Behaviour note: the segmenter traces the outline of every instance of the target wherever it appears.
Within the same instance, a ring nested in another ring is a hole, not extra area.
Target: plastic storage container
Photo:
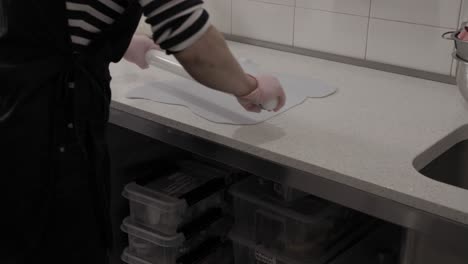
[[[233,244],[233,250],[234,254],[235,264],[316,264],[320,262],[311,262],[308,260],[300,261],[294,260],[278,254],[262,247],[257,245],[252,241],[240,238],[239,236],[232,235],[231,237]]]
[[[234,201],[235,220],[234,233],[267,249],[295,259],[314,259],[337,243],[351,238],[356,231],[372,222],[371,218],[354,211],[312,196],[308,196],[291,203],[280,203],[266,194],[255,189],[255,179],[250,178],[232,187],[231,191]]]
[[[352,264],[356,263],[363,264],[391,264],[398,263],[399,249],[399,241],[401,237],[401,229],[396,226],[386,224],[382,225],[373,225],[361,230],[355,235],[353,239],[348,241],[343,248],[344,243],[339,244],[320,255],[313,259],[293,259],[264,247],[234,234],[230,236],[233,242],[233,247],[235,264],[336,264]]]
[[[271,180],[265,179],[261,177],[257,177],[255,183],[258,189],[265,194],[277,199],[282,200],[287,202],[291,202],[304,197],[309,195],[304,192],[291,187],[286,186],[286,185],[275,182]]]
[[[180,233],[170,236],[163,234],[154,232],[145,228],[145,227],[133,222],[130,218],[126,218],[121,227],[122,231],[128,234],[129,244],[128,253],[133,256],[147,262],[161,264],[174,264],[177,260],[186,255],[196,251],[208,247],[215,242],[219,241],[226,236],[230,228],[231,219],[223,218],[217,219],[214,221],[202,221],[192,224],[198,228],[186,233]]]
[[[200,255],[191,260],[188,259],[192,256],[189,255],[184,259],[175,260],[174,264],[232,264],[234,260],[233,252],[232,248],[232,244],[228,242],[221,242],[219,244],[214,242],[213,246],[204,252],[200,252]],[[153,263],[145,260],[134,255],[130,253],[129,249],[127,247],[122,254],[121,258],[125,263],[132,264],[159,264],[160,262]]]
[[[130,200],[130,215],[133,221],[159,232],[169,235],[175,235],[180,227],[198,217],[211,208],[222,208],[224,205],[224,198],[225,179],[217,174],[211,172],[192,174],[179,171],[159,178],[151,182],[147,183],[143,186],[135,183],[128,184],[124,189],[123,196]]]

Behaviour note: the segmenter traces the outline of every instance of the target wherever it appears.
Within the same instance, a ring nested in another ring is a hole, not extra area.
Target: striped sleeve
[[[145,21],[151,25],[154,41],[170,53],[174,53],[184,50],[195,42],[206,32],[210,25],[208,13],[203,8],[203,0],[139,0],[140,4],[147,19]]]
[[[73,46],[75,51],[80,51],[91,43],[105,28],[109,28],[114,22],[125,10],[125,0],[96,0],[92,1],[86,0],[66,0],[66,6],[70,36]]]

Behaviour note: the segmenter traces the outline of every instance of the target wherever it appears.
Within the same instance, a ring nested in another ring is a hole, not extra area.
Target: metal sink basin
[[[450,185],[467,190],[468,190],[468,124],[457,129],[432,146],[413,160],[413,167],[423,175],[431,179]]]
[[[431,179],[463,189],[468,190],[468,126],[463,126],[436,143],[413,161],[413,167],[423,175]],[[464,264],[468,263],[468,250],[466,250],[466,243],[460,244],[450,240],[443,240],[439,239],[447,236],[433,236],[432,233],[423,233],[413,230],[408,230],[406,236],[404,252],[402,256],[402,264],[438,264],[442,263],[459,264]],[[434,224],[433,228],[440,228]]]
[[[420,171],[420,173],[434,180],[458,187],[463,188],[468,190],[468,140],[464,140],[457,143],[442,154],[433,160]]]

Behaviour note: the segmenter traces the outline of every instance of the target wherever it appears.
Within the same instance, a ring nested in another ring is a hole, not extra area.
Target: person
[[[0,263],[7,264],[51,263],[107,263],[107,250],[111,236],[108,210],[109,166],[105,132],[111,98],[109,64],[118,61],[124,56],[145,69],[144,54],[158,45],[169,54],[173,54],[193,78],[208,87],[236,96],[247,111],[259,112],[261,103],[278,98],[277,112],[285,103],[285,94],[278,80],[271,76],[250,76],[245,74],[230,52],[222,36],[209,22],[209,17],[200,0],[50,0],[46,1],[24,0],[0,0],[0,143],[2,187],[2,229]],[[153,31],[153,41],[133,35],[143,12]]]

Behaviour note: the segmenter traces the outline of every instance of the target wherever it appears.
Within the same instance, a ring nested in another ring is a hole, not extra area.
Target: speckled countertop
[[[304,103],[262,124],[251,126],[220,125],[205,120],[195,115],[185,107],[166,105],[143,100],[132,100],[124,97],[127,92],[147,80],[161,80],[168,74],[156,69],[141,71],[132,65],[122,62],[111,66],[112,75],[113,107],[188,133],[285,165],[316,174],[319,167],[332,172],[322,177],[360,189],[468,225],[468,190],[455,187],[434,181],[422,175],[414,168],[413,163],[419,168],[464,137],[468,138],[468,127],[462,129],[468,122],[468,104],[464,102],[455,86],[298,55],[232,42],[230,46],[236,56],[250,58],[270,71],[306,75],[338,87],[338,93],[329,97],[320,99],[309,99]],[[458,130],[458,135],[447,136]]]

